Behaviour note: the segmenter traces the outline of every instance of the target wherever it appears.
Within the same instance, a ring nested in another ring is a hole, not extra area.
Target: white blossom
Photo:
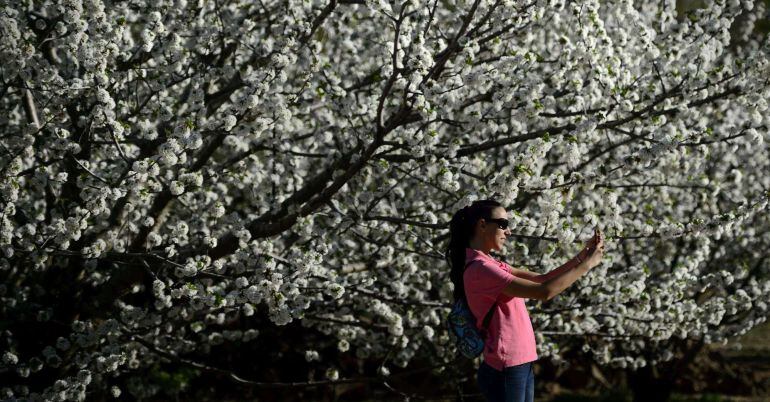
[[[14,365],[18,363],[18,357],[14,354],[10,352],[5,352],[3,355],[3,363],[7,365]]]
[[[326,370],[325,375],[327,379],[334,381],[339,379],[339,373],[337,369],[333,368],[330,368]]]
[[[306,350],[305,353],[305,357],[306,361],[310,362],[315,361],[319,361],[320,359],[318,352],[314,350]]]
[[[0,96],[0,269],[14,280],[0,285],[0,315],[5,319],[3,360],[12,381],[0,391],[5,399],[80,400],[107,390],[117,398],[158,399],[162,392],[142,375],[159,361],[147,344],[173,356],[244,363],[240,346],[267,333],[276,350],[304,350],[305,358],[320,370],[330,379],[346,378],[334,360],[349,352],[366,364],[431,366],[452,359],[457,352],[443,323],[454,287],[444,258],[453,214],[477,200],[497,199],[508,212],[511,236],[497,256],[510,264],[545,273],[571,260],[598,226],[605,232],[607,248],[601,264],[550,302],[548,313],[531,309],[539,357],[564,366],[571,350],[619,375],[680,358],[674,346],[687,340],[723,343],[765,322],[770,288],[763,251],[768,249],[768,90],[769,43],[757,27],[768,11],[764,2],[727,1],[683,13],[673,2],[408,2],[368,1],[361,5],[339,4],[328,17],[321,2],[251,4],[241,1],[132,5],[68,0],[32,2],[0,9],[0,73],[10,85]],[[311,344],[286,333],[300,328],[314,334]],[[72,304],[61,310],[55,294],[64,288]],[[19,326],[31,319],[40,330],[31,332]]]

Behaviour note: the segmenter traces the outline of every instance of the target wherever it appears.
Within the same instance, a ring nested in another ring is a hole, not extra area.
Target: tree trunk
[[[675,383],[678,376],[684,375],[697,354],[701,351],[704,345],[704,340],[701,338],[697,339],[690,339],[679,342],[676,348],[679,349],[679,359],[654,365],[649,364],[635,371],[627,371],[627,380],[628,386],[632,392],[634,402],[643,402],[650,401],[663,402],[668,401],[674,389]]]
[[[650,401],[663,402],[668,401],[673,390],[673,378],[666,375],[668,370],[659,370],[658,367],[645,366],[635,371],[628,373],[628,385],[632,393],[634,402],[646,402]]]

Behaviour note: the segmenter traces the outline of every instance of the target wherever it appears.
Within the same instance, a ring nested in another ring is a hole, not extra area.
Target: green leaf
[[[515,167],[516,174],[517,173],[518,174],[525,173],[531,176],[532,175],[534,174],[532,170],[527,166],[523,164],[520,164]]]

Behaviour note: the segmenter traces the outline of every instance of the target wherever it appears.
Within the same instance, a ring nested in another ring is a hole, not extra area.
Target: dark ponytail
[[[461,299],[465,299],[463,276],[465,265],[466,248],[469,247],[470,242],[476,222],[482,218],[487,219],[491,219],[491,213],[494,208],[503,206],[498,202],[493,200],[478,200],[473,202],[470,206],[461,209],[454,214],[450,222],[450,238],[445,257],[450,267],[450,278],[454,286],[453,296],[455,302]]]

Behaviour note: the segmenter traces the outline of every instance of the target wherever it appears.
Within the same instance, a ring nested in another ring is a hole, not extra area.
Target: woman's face
[[[511,235],[510,228],[501,229],[497,222],[491,221],[481,218],[476,224],[475,235],[482,247],[492,250],[501,250],[506,241],[507,236]],[[508,216],[507,211],[501,207],[497,207],[492,210],[491,215],[492,219],[502,218],[507,220]]]

